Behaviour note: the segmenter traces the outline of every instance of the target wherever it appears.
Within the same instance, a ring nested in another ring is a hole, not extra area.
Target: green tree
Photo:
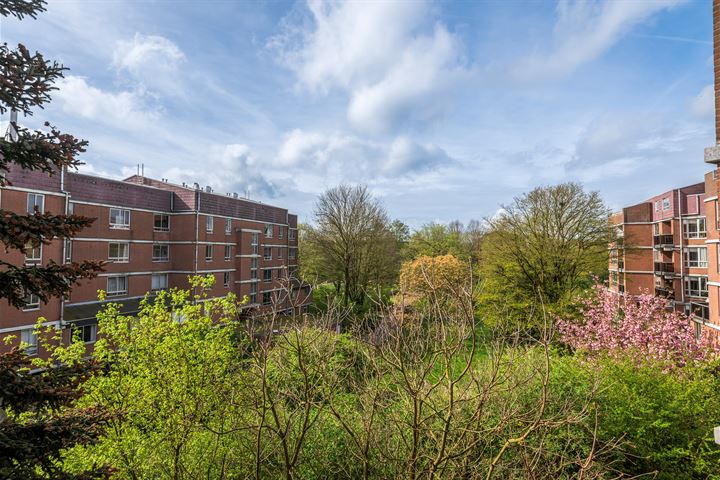
[[[311,268],[318,279],[334,283],[345,304],[363,304],[369,286],[389,285],[397,279],[401,259],[399,254],[398,233],[393,227],[384,208],[370,193],[366,186],[339,185],[324,192],[316,202],[314,216],[315,224],[304,227],[300,247],[304,263],[309,255]]]
[[[552,309],[560,309],[572,304],[575,294],[592,284],[592,276],[607,270],[609,233],[607,220],[609,211],[597,192],[585,192],[580,184],[568,183],[555,186],[538,188],[517,198],[510,205],[504,205],[502,213],[488,220],[489,230],[483,243],[480,271],[484,281],[483,296],[485,304],[513,302],[519,314],[524,315],[529,311],[528,306],[543,304]]]

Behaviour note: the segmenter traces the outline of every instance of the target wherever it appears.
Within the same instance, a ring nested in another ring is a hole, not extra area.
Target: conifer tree
[[[74,445],[90,443],[97,438],[108,415],[102,408],[76,408],[73,401],[80,396],[82,383],[101,368],[95,360],[57,364],[38,369],[23,350],[16,347],[9,353],[0,354],[0,479],[64,478],[90,478],[107,477],[108,471],[103,467],[72,474],[65,471],[61,461],[61,451]],[[3,43],[0,47],[0,114],[10,114],[10,123],[6,137],[0,140],[0,187],[12,184],[6,174],[12,166],[58,175],[65,169],[79,165],[78,155],[85,151],[87,142],[60,131],[46,122],[44,129],[32,131],[18,124],[17,115],[30,116],[36,108],[42,109],[51,99],[50,94],[66,68],[57,62],[47,61],[39,52],[33,53],[21,43],[14,49]],[[16,265],[0,259],[0,299],[6,299],[13,307],[22,308],[31,293],[46,303],[50,298],[66,295],[79,280],[92,277],[102,269],[102,262],[91,262],[60,264],[51,260],[47,264],[34,266]],[[56,215],[36,209],[33,213],[22,215],[0,209],[0,242],[6,250],[23,250],[73,236],[92,223],[94,219],[73,215]],[[45,0],[1,0],[0,16],[35,19],[45,8]]]

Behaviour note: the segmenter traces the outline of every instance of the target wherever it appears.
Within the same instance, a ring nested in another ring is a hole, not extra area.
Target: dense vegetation
[[[472,284],[463,281],[448,290],[432,288],[434,280],[427,276],[422,295],[415,292],[411,306],[383,305],[365,316],[355,329],[337,334],[336,325],[349,309],[332,303],[322,316],[236,320],[241,303],[235,298],[205,300],[201,287],[207,280],[196,279],[195,298],[187,291],[164,292],[157,300],[145,302],[138,317],[125,317],[112,305],[101,315],[96,357],[108,365],[107,373],[87,380],[78,407],[99,405],[115,413],[98,443],[67,449],[64,467],[80,472],[98,464],[111,465],[117,478],[606,478],[655,472],[658,478],[719,478],[720,449],[712,441],[712,427],[720,422],[719,363],[689,355],[681,368],[673,368],[667,359],[639,358],[631,348],[623,355],[570,353],[555,346],[550,320],[539,339],[519,331],[512,336],[486,329],[472,311]],[[73,365],[73,348],[60,348],[54,353]]]

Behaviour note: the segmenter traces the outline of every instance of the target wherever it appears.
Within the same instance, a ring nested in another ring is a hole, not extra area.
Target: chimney
[[[715,114],[715,119],[716,141],[714,146],[706,148],[704,154],[705,162],[713,164],[720,165],[720,117],[719,113],[720,109],[720,0],[713,0],[713,53],[714,75]]]
[[[234,192],[233,194],[233,198],[236,199],[238,199],[238,193]]]
[[[192,185],[194,185],[194,189],[196,190],[200,190],[200,186],[199,183],[196,182]]]
[[[212,188],[210,186],[206,186],[205,189],[206,193],[212,193]]]

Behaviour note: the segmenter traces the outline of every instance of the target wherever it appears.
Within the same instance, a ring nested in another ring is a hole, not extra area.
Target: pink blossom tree
[[[628,355],[635,355],[638,361],[649,359],[666,363],[671,366],[682,366],[691,361],[703,359],[710,355],[717,353],[717,348],[712,346],[706,336],[696,340],[690,321],[687,316],[672,309],[666,299],[646,294],[636,296],[619,294],[611,291],[601,284],[596,284],[593,288],[593,295],[583,303],[581,322],[558,320],[557,327],[563,342],[578,350],[584,351],[593,356],[603,352],[611,356]]]

